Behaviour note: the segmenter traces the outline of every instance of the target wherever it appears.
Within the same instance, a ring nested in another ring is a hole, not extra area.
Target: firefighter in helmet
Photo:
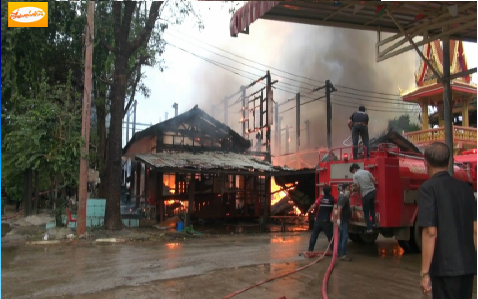
[[[369,158],[369,134],[368,129],[369,117],[365,110],[365,106],[360,106],[358,110],[351,115],[348,121],[348,125],[352,133],[353,149],[353,158],[354,160],[358,158],[358,152],[359,136],[361,136],[363,143],[367,153],[367,158]]]

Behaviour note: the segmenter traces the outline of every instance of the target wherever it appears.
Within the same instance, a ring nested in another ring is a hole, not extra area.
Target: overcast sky
[[[171,25],[164,35],[167,42],[199,55],[241,70],[241,74],[250,78],[258,78],[265,74],[266,67],[233,56],[204,44],[206,43],[263,64],[298,75],[322,81],[330,78],[334,84],[341,84],[349,87],[385,93],[398,94],[398,88],[405,90],[414,87],[415,53],[411,51],[383,62],[375,63],[373,50],[375,33],[261,20],[254,22],[251,26],[249,35],[240,34],[238,38],[230,37],[229,28],[230,17],[228,4],[201,2],[194,3],[200,13],[204,24],[204,29],[199,31],[194,22],[188,21],[180,25]],[[232,73],[183,51],[168,45],[162,57],[168,68],[163,72],[153,68],[144,68],[147,78],[143,81],[151,90],[151,96],[146,99],[142,95],[137,96],[138,101],[137,118],[138,123],[154,124],[165,117],[165,112],[169,112],[169,117],[174,116],[173,103],[178,102],[180,114],[192,108],[196,104],[207,113],[211,113],[212,104],[217,103],[227,95],[235,93],[241,85],[248,85],[251,80]],[[297,92],[298,88],[291,85],[309,88],[303,84],[314,82],[271,70],[274,74],[273,80],[278,79],[281,84],[276,85],[282,89]],[[477,66],[477,57],[470,53],[478,53],[476,44],[465,43],[469,69]],[[230,127],[239,130],[239,105],[229,110]],[[367,68],[369,81],[377,81],[387,74],[391,77],[384,84],[381,80],[365,87],[363,73],[356,68]],[[279,90],[274,90],[274,100],[282,102],[295,95]],[[338,113],[345,114],[346,119],[356,108],[344,107],[333,112],[336,119]],[[295,111],[283,114],[290,126],[294,124]],[[213,54],[214,52],[254,67],[249,67]],[[357,66],[352,70],[348,59],[353,59],[357,62]],[[348,43],[349,38],[364,35],[355,42]],[[384,104],[373,103],[372,107],[385,109]],[[402,113],[385,113],[388,119]],[[223,121],[223,112],[218,112],[217,119]],[[334,57],[335,52],[343,52],[341,58]],[[303,83],[284,79],[280,75],[300,81]],[[302,106],[305,114],[312,106]],[[380,125],[380,131],[386,122],[385,117]],[[307,105],[321,105],[319,101]],[[475,75],[472,82],[478,82]],[[384,114],[377,111],[377,117]],[[345,100],[353,103],[353,98]],[[138,129],[146,128],[138,125]]]

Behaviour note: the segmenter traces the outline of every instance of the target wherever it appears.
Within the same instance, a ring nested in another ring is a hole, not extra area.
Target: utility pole
[[[286,137],[285,146],[285,153],[286,155],[289,154],[289,137],[290,139],[289,131],[289,127],[290,126],[286,125],[286,134],[285,139]]]
[[[298,164],[298,169],[302,168],[301,167],[300,147],[300,93],[297,93],[296,96],[296,149]]]
[[[450,153],[450,161],[449,165],[448,170],[452,177],[454,173],[453,152],[454,148],[453,143],[452,106],[452,94],[450,82],[450,49],[449,36],[445,36],[447,37],[442,38],[443,48],[443,98],[444,120],[444,124],[445,144],[449,147]]]
[[[228,125],[228,99],[229,98],[225,97],[224,102],[224,122],[227,127]]]
[[[133,119],[132,132],[132,136],[134,136],[136,131],[136,120],[137,106],[137,102],[135,99],[134,106],[134,114]]]
[[[296,152],[299,153],[300,151],[300,93],[297,93],[296,96]]]
[[[332,115],[331,111],[330,94],[330,81],[328,80],[326,80],[325,84],[326,86],[325,90],[326,94],[326,107],[327,127],[327,144],[329,151],[332,147],[332,143],[331,128],[331,117]]]
[[[76,232],[78,236],[83,235],[86,231],[86,216],[87,194],[88,166],[88,161],[87,156],[89,153],[90,119],[91,99],[92,75],[92,61],[94,33],[94,19],[95,1],[87,1],[87,25],[85,28],[85,45],[86,49],[85,54],[85,69],[84,92],[84,96],[82,108],[82,124],[81,129],[82,137],[85,141],[85,144],[82,148],[82,156],[80,162],[79,191],[79,197],[77,229]]]
[[[242,108],[241,106],[242,114],[242,120],[241,118],[242,124],[242,135],[245,139],[246,137],[246,88],[243,86],[241,86],[242,96],[241,94],[242,104]]]
[[[126,124],[126,143],[128,143],[130,139],[129,138],[129,134],[130,118],[130,110],[127,111]]]
[[[275,123],[274,124],[275,138],[275,142],[276,146],[277,154],[280,154],[280,135],[279,116],[279,104],[277,103],[275,103],[274,108],[274,119]],[[274,154],[276,154],[275,152]]]
[[[268,70],[266,73],[266,99],[267,97],[266,106],[266,114],[267,118],[266,125],[266,148],[267,156],[266,161],[270,163],[272,162],[271,159],[271,147],[270,149],[271,141],[271,127],[273,124],[274,119],[273,114],[273,94],[271,78],[270,73]]]
[[[280,116],[278,120],[278,129],[279,127],[278,132],[278,155],[281,155],[281,131],[282,131],[281,127],[281,123],[283,119],[283,116]]]
[[[178,116],[178,104],[176,103],[174,103],[172,107],[174,108],[175,112],[175,117]]]
[[[165,121],[169,120],[168,119],[168,117],[169,113],[167,112],[165,112]]]
[[[332,147],[332,130],[331,126],[332,114],[332,106],[330,100],[330,96],[332,92],[336,91],[335,87],[333,85],[330,81],[331,80],[326,80],[325,85],[326,100],[327,110],[327,143],[329,151]]]
[[[310,148],[310,120],[306,120],[305,122],[306,126],[306,138],[307,142],[306,144],[308,145],[306,145],[309,150]]]

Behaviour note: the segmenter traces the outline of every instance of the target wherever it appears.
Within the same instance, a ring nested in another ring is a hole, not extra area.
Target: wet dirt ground
[[[76,246],[72,245],[48,246],[26,246],[2,248],[2,298],[70,298],[77,299],[90,298],[94,299],[125,298],[221,298],[231,293],[268,278],[296,269],[313,261],[299,256],[307,247],[310,233],[304,232],[283,233],[274,232],[269,234],[251,235],[224,234],[213,238],[186,240],[175,243],[161,243]],[[329,298],[378,298],[388,298],[431,298],[421,294],[419,288],[419,274],[420,255],[403,255],[396,242],[390,239],[379,239],[374,245],[368,245],[349,243],[349,255],[354,260],[350,262],[338,261],[329,281]],[[296,298],[320,298],[322,278],[332,258],[326,259],[300,272],[265,284],[233,298],[266,298],[277,299],[284,295],[287,299]],[[320,236],[315,250],[325,249],[327,244],[325,237]],[[476,298],[476,284],[475,280],[474,298]]]

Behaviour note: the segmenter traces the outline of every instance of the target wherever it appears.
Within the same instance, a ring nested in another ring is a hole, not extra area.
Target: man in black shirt
[[[425,166],[430,177],[418,190],[418,225],[422,230],[422,250],[421,287],[424,293],[433,292],[433,299],[472,299],[474,276],[477,272],[476,246],[477,218],[477,206],[472,188],[466,183],[451,177],[447,170],[450,157],[450,149],[443,143],[437,142],[430,145],[425,151]],[[431,277],[432,286],[429,285]]]
[[[338,222],[340,234],[339,233],[338,254],[340,259],[346,261],[350,261],[346,254],[347,252],[348,234],[348,230],[350,218],[351,210],[350,212],[349,194],[350,196],[349,184],[344,184],[340,186],[340,193],[338,197]]]
[[[354,160],[358,158],[358,144],[359,136],[361,136],[362,140],[367,152],[367,158],[369,158],[369,140],[368,127],[369,119],[368,115],[365,111],[365,106],[360,106],[358,111],[354,112],[349,118],[348,125],[352,132],[353,152],[353,158]]]
[[[334,197],[330,194],[331,190],[331,186],[325,185],[322,189],[324,195],[320,198],[316,199],[315,203],[309,208],[308,213],[315,209],[316,211],[316,215],[313,232],[310,239],[308,251],[313,251],[319,234],[323,231],[326,235],[330,244],[333,236],[333,224],[330,219],[335,201]],[[332,243],[330,248],[334,248]]]

